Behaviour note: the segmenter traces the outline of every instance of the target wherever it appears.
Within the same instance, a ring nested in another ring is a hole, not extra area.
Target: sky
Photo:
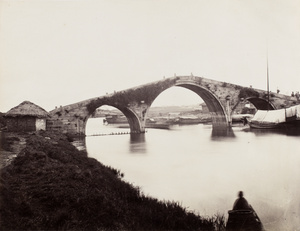
[[[0,112],[5,112],[27,99],[49,111],[57,106],[69,104],[155,81],[169,77],[192,74],[197,76],[266,90],[266,70],[268,58],[270,90],[275,92],[279,88],[281,93],[290,95],[292,91],[300,91],[300,0],[150,0],[47,0],[34,1],[0,0]],[[155,104],[183,104],[186,100],[192,104],[200,99],[188,90],[178,91],[174,87],[159,96]]]

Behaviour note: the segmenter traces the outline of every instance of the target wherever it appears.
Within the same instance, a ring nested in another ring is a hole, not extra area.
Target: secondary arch
[[[261,110],[274,110],[276,109],[274,105],[270,102],[268,102],[268,100],[261,98],[252,97],[245,99],[254,105],[256,109]]]
[[[86,127],[88,119],[95,113],[96,109],[101,107],[104,106],[108,106],[113,107],[117,109],[126,116],[127,120],[129,124],[130,130],[132,133],[136,133],[140,131],[141,125],[140,121],[136,113],[129,108],[124,106],[124,107],[117,106],[113,104],[105,103],[97,105],[97,106],[93,111],[89,111],[89,112],[85,120],[84,121],[84,131],[86,131]]]

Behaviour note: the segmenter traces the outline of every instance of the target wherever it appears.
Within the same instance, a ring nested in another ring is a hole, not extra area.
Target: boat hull
[[[119,124],[128,123],[128,121],[126,117],[124,116],[106,116],[106,118],[104,120],[106,121],[103,121],[109,124]]]
[[[282,124],[271,123],[267,123],[253,122],[249,122],[249,124],[250,128],[259,129],[277,129],[282,127]]]
[[[228,219],[226,226],[226,231],[261,231],[263,230],[263,226],[255,211],[249,210],[232,210],[228,211],[229,216]]]
[[[270,123],[262,122],[252,121],[248,121],[250,128],[257,129],[300,129],[300,120],[294,120],[296,121],[292,121],[280,123]]]
[[[250,128],[259,129],[296,129],[300,128],[300,105],[296,105],[291,107],[282,109],[274,110],[258,110],[252,119],[247,118]]]

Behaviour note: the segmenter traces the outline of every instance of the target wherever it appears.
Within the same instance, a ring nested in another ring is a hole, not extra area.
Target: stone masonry
[[[131,133],[139,133],[145,131],[145,122],[147,117],[147,113],[152,103],[159,94],[170,87],[176,86],[183,87],[192,91],[199,95],[207,105],[212,117],[213,126],[231,126],[231,116],[238,104],[242,101],[246,100],[252,103],[258,109],[277,109],[289,107],[300,103],[296,97],[287,96],[282,94],[272,93],[267,94],[267,91],[245,87],[229,83],[217,81],[201,77],[189,76],[178,76],[169,78],[139,86],[83,101],[55,109],[50,112],[51,118],[47,122],[47,130],[54,130],[72,134],[85,134],[85,128],[87,120],[95,111],[99,106],[106,105],[112,106],[120,110],[127,117],[130,127]]]

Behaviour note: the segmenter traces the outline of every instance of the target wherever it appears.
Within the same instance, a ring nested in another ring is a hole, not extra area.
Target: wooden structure
[[[229,215],[228,220],[226,226],[226,231],[264,231],[263,226],[259,218],[255,212],[254,210],[231,210],[227,212],[229,213]]]
[[[48,116],[48,112],[46,111],[42,108],[28,101],[25,101],[8,111],[5,116],[6,120],[7,127],[7,131],[17,132],[20,131],[24,131],[28,132],[29,131],[46,130],[46,119]]]

